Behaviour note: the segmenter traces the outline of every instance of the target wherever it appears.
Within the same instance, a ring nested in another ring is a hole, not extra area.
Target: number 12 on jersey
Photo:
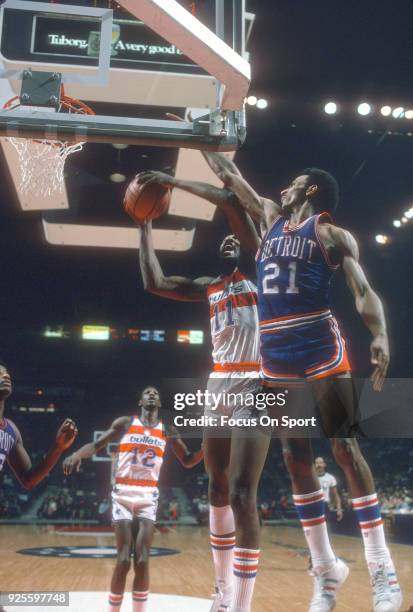
[[[265,266],[264,270],[266,273],[262,280],[263,292],[265,294],[276,294],[280,293],[280,286],[275,282],[279,277],[281,270],[280,266],[276,263],[270,263]],[[289,282],[286,290],[286,294],[299,294],[299,289],[296,285],[297,262],[291,261],[288,265]]]

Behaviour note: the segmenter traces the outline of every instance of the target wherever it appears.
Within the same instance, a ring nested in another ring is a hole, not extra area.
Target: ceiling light
[[[392,115],[395,118],[400,118],[403,116],[404,112],[404,108],[402,107],[398,107],[393,110]]]
[[[259,99],[256,104],[256,106],[257,108],[262,110],[267,108],[268,106],[268,101],[265,99]]]
[[[255,106],[256,105],[258,100],[256,96],[255,96],[252,95],[247,98],[247,104],[251,106]]]
[[[359,105],[357,109],[358,114],[363,115],[361,116],[366,116],[370,114],[372,109],[371,105],[365,102],[360,104]]]
[[[337,104],[334,102],[329,102],[325,104],[324,109],[325,113],[331,115],[336,114],[336,113],[338,109]]]
[[[405,118],[410,120],[413,119],[413,109],[410,109],[406,111],[404,117],[405,115]]]
[[[123,150],[129,147],[129,145],[128,144],[120,143],[112,143],[112,145],[115,149],[122,150]]]
[[[393,221],[393,226],[396,228],[400,228],[402,224],[400,220],[398,219]]]
[[[125,181],[126,181],[126,175],[123,175],[125,174],[114,172],[116,173],[111,174],[110,176],[110,180],[115,183],[121,183]]]
[[[376,242],[383,245],[387,244],[389,240],[388,236],[380,234],[378,235],[376,235],[375,240],[376,238]]]

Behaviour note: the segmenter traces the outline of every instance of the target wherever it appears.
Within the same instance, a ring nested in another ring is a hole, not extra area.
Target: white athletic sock
[[[118,594],[110,593],[109,595],[108,608],[108,612],[118,612],[120,611],[123,599],[123,594]]]
[[[331,546],[327,529],[325,514],[325,504],[323,490],[319,490],[308,494],[300,495],[293,495],[294,502],[310,552],[312,561],[312,567],[316,570],[322,571],[332,566],[336,561],[336,557]]]
[[[132,612],[146,612],[149,593],[149,591],[143,591],[145,592],[137,591],[132,591]]]
[[[383,522],[378,501],[377,494],[374,493],[370,495],[358,498],[352,500],[352,504],[360,526],[364,544],[365,556],[367,563],[376,563],[389,560],[390,554],[386,544]]]
[[[210,506],[210,540],[215,572],[216,584],[218,588],[224,595],[232,591],[233,579],[233,560],[235,541],[235,524],[233,512],[230,505],[221,507]]]
[[[260,550],[247,549],[235,547],[234,554],[234,589],[231,612],[250,612],[257,571]]]

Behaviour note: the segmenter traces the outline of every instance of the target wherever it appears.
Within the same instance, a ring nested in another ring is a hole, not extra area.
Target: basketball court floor
[[[7,590],[70,591],[70,612],[100,612],[105,609],[107,592],[114,562],[114,536],[85,531],[76,533],[35,526],[1,526],[0,531],[0,584],[4,584],[7,576]],[[206,528],[179,527],[155,536],[151,561],[151,595],[148,612],[206,612],[210,609],[213,587],[213,572]],[[312,580],[306,573],[307,557],[301,530],[293,527],[264,527],[262,531],[262,551],[253,608],[253,612],[274,612],[305,611],[312,592]],[[335,550],[350,566],[350,575],[338,598],[337,612],[371,612],[370,588],[361,543],[358,539],[345,536],[333,536]],[[403,612],[413,611],[413,546],[392,545],[392,550],[404,595]],[[126,593],[122,612],[131,612],[130,597]],[[23,612],[28,612],[34,608],[18,607]],[[127,591],[131,590],[131,573],[127,585]],[[47,607],[50,612],[63,608]]]

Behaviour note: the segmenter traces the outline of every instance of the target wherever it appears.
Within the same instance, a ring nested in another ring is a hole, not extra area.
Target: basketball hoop
[[[69,155],[81,151],[85,142],[66,142],[51,140],[37,140],[7,136],[6,140],[13,145],[19,157],[20,167],[20,182],[19,189],[22,194],[31,194],[41,197],[49,197],[54,193],[63,191],[65,162]],[[63,89],[60,101],[59,112],[94,115],[94,111],[84,103],[64,94]],[[3,105],[3,110],[14,110],[22,106],[19,96],[15,96]],[[40,107],[32,107],[35,113]],[[27,110],[31,108],[25,105],[23,109]]]

